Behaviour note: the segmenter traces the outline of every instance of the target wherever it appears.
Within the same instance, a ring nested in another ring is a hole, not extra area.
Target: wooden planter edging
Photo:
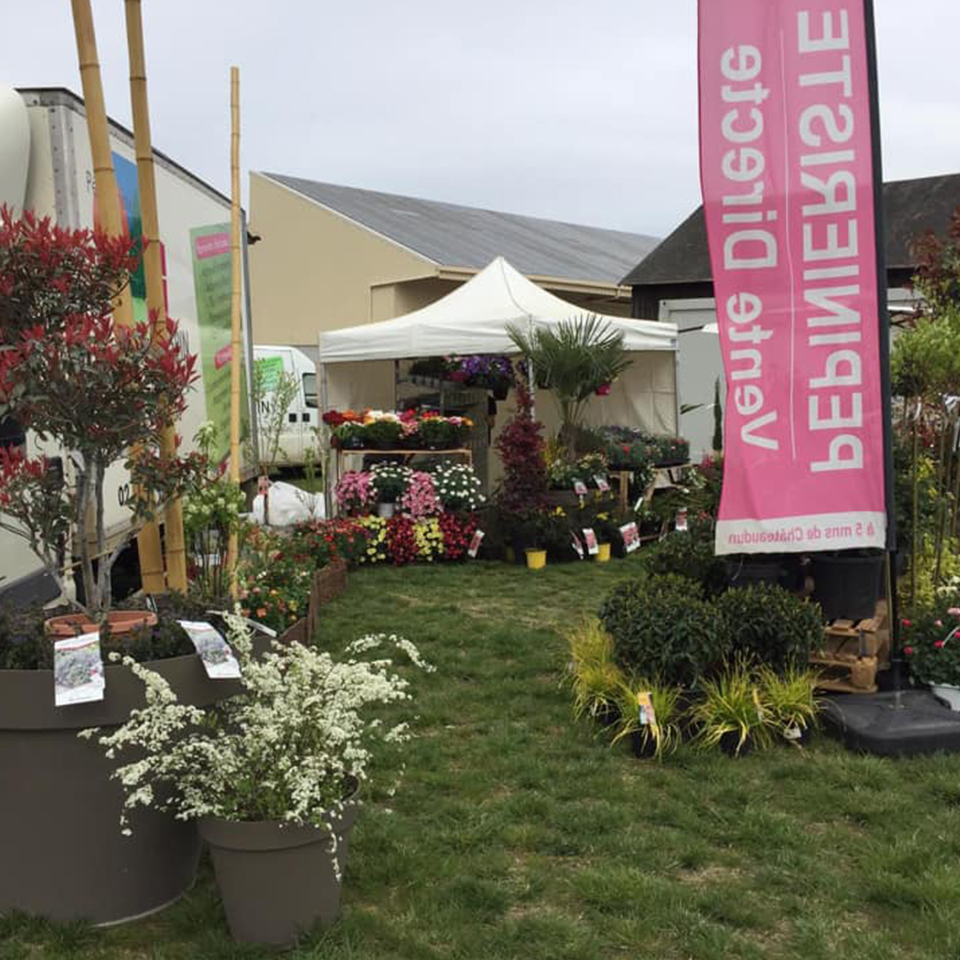
[[[308,615],[306,621],[306,632],[308,641],[312,641],[320,613],[321,608],[340,596],[347,588],[347,566],[345,560],[337,560],[317,570],[312,579]]]

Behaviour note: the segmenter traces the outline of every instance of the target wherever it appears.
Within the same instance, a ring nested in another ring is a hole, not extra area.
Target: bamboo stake
[[[83,94],[95,177],[94,194],[102,228],[109,236],[120,236],[124,233],[119,194],[110,148],[108,124],[97,53],[96,40],[90,0],[71,0]],[[142,528],[137,538],[141,577],[144,590],[149,593],[159,593],[165,591],[165,582],[159,528],[155,522]],[[114,316],[117,323],[128,326],[133,324],[132,301],[129,287],[125,287],[115,299]]]
[[[140,0],[126,0],[125,6],[130,72],[131,99],[143,236],[145,245],[143,253],[148,314],[153,320],[155,338],[166,338],[166,308],[163,286],[163,269],[148,100],[144,46]],[[167,582],[168,588],[184,594],[187,590],[187,573],[182,508],[179,498],[175,498],[165,507],[165,535]],[[161,441],[161,452],[165,457],[174,458],[177,450],[175,426],[171,424],[164,429]]]
[[[242,349],[241,334],[241,252],[240,153],[239,149],[240,135],[239,69],[233,65],[230,72],[231,88],[231,265],[232,292],[231,303],[231,396],[230,419],[230,479],[239,485],[241,476],[240,449],[241,379]],[[236,600],[239,590],[236,574],[236,567],[238,555],[238,534],[234,529],[230,535],[228,550],[228,568],[231,594]]]

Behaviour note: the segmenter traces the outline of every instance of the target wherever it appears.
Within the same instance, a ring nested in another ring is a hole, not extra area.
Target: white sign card
[[[641,727],[648,726],[656,730],[657,723],[651,694],[648,692],[638,692],[637,696],[638,708],[638,722]]]
[[[632,553],[640,547],[639,533],[636,522],[632,522],[619,527],[624,546],[624,549],[627,554]]]
[[[583,560],[585,556],[584,546],[580,538],[575,531],[572,534],[572,539],[571,543],[574,550],[578,555]]]
[[[473,535],[467,552],[469,557],[476,558],[481,545],[481,543],[485,535],[484,531],[477,529]]]
[[[601,475],[595,475],[594,480],[599,491],[603,492],[607,492],[610,490],[610,486],[606,478]]]
[[[599,552],[599,547],[596,535],[592,528],[583,528],[584,541],[589,555],[597,555]]]
[[[62,706],[104,700],[105,680],[99,630],[75,637],[56,641],[54,645],[54,656],[55,706]]]
[[[687,510],[684,508],[679,510],[676,517],[675,529],[682,532],[688,530]]]
[[[210,679],[235,679],[241,676],[240,666],[227,642],[219,632],[208,622],[178,621],[179,624],[190,637]]]
[[[574,491],[577,495],[582,497],[587,495],[588,491],[587,487],[583,481],[578,479],[574,481],[573,487]]]

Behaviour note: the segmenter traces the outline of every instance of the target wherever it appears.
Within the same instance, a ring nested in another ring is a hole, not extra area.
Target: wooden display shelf
[[[468,448],[454,448],[440,449],[418,448],[393,449],[367,448],[356,449],[352,448],[338,448],[338,459],[341,463],[344,458],[348,456],[381,455],[401,456],[407,459],[420,455],[433,456],[463,456],[472,467],[473,451]]]
[[[873,617],[857,621],[843,618],[831,621],[825,626],[823,647],[811,654],[810,663],[823,669],[817,684],[818,689],[834,692],[855,693],[872,693],[877,691],[876,678],[878,671],[889,666],[890,640],[886,600],[880,600]]]

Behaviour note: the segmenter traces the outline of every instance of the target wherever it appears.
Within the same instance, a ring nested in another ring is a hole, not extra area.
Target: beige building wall
[[[254,342],[281,344],[316,347],[318,333],[384,318],[384,303],[375,302],[374,289],[388,282],[435,275],[437,265],[361,227],[265,177],[251,173],[249,231],[262,239],[248,248]]]
[[[319,332],[397,317],[433,303],[460,286],[463,281],[438,277],[441,266],[253,171],[250,182],[250,232],[262,239],[249,247],[250,280],[254,342],[264,344],[291,344],[315,352]],[[572,304],[571,313],[596,312],[629,318],[631,307],[629,295],[620,300],[567,290],[560,285],[546,288]]]

